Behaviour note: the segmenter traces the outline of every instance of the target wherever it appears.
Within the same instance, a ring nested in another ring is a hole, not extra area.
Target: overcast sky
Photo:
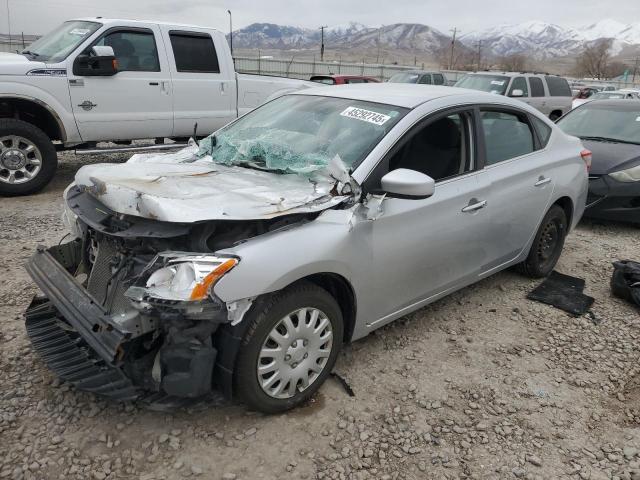
[[[614,8],[607,2],[600,0],[537,0],[533,2],[518,0],[334,0],[0,0],[0,32],[6,32],[8,28],[6,9],[8,4],[12,32],[45,33],[65,19],[82,16],[97,16],[163,20],[212,26],[228,32],[228,9],[232,9],[234,29],[256,22],[265,22],[308,27],[337,24],[355,21],[369,25],[389,24],[402,22],[427,24],[446,32],[455,25],[464,32],[504,23],[518,23],[533,20],[540,20],[574,27],[594,23],[603,18],[610,18],[627,23],[640,21],[640,0],[617,0]]]

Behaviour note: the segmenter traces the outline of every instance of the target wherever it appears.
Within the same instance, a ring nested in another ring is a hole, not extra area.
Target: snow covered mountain
[[[505,24],[460,35],[459,40],[472,50],[481,41],[484,54],[499,56],[521,53],[540,59],[566,56],[576,53],[588,43],[603,38],[614,38],[614,52],[618,52],[628,45],[640,45],[640,23],[626,24],[611,19],[604,19],[594,24],[579,28],[569,28],[547,22],[533,21],[516,24]],[[371,27],[355,22],[325,28],[325,44],[330,48],[361,49],[381,48],[402,50],[409,53],[418,51],[434,53],[448,46],[452,40],[449,36],[430,26],[414,23],[402,23],[376,27]],[[320,30],[264,23],[256,23],[234,32],[234,46],[241,48],[260,48],[293,49],[316,48],[320,40]]]
[[[614,51],[617,52],[626,46],[640,44],[640,23],[627,25],[611,19],[604,19],[594,24],[580,28],[569,28],[545,22],[534,21],[517,24],[505,24],[461,36],[461,41],[469,45],[481,40],[488,51],[496,55],[508,55],[518,53],[523,53],[539,58],[547,58],[571,55],[583,48],[585,44],[604,38],[614,39]]]

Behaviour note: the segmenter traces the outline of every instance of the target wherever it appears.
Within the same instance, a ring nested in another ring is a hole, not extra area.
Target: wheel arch
[[[67,138],[66,131],[63,122],[54,109],[44,102],[36,98],[24,95],[0,96],[0,118],[13,118],[21,120],[31,124],[42,130],[52,140],[58,140],[64,143]]]
[[[573,220],[574,208],[573,202],[569,196],[564,196],[557,199],[552,205],[559,205],[564,211],[567,218],[567,226],[570,230]]]

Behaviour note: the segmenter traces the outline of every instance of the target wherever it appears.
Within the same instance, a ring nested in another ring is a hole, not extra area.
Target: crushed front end
[[[162,222],[117,214],[81,188],[74,186],[66,194],[66,221],[75,239],[51,248],[40,247],[27,264],[27,270],[43,294],[35,297],[26,312],[26,328],[34,347],[55,373],[78,388],[119,400],[131,400],[143,396],[195,398],[208,394],[219,380],[227,386],[220,389],[229,397],[233,354],[220,354],[221,345],[240,341],[231,332],[230,323],[239,312],[215,297],[211,286],[239,262],[238,258],[216,256],[213,251],[277,226],[274,219],[268,224],[257,222],[235,222],[186,224]],[[251,302],[244,302],[244,312]]]

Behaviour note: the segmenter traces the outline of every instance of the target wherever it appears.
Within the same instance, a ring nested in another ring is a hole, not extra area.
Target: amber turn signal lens
[[[198,300],[202,300],[206,298],[211,286],[215,284],[220,278],[238,264],[238,259],[232,258],[221,264],[203,278],[203,280],[195,285],[191,293],[190,299],[191,301]]]

